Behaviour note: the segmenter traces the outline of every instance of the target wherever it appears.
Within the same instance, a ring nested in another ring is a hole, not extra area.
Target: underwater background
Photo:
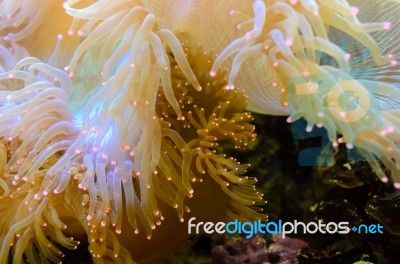
[[[292,136],[293,127],[286,122],[286,118],[256,115],[255,121],[258,137],[257,141],[248,152],[234,153],[241,159],[252,164],[251,172],[261,176],[257,187],[263,192],[268,203],[264,208],[268,213],[270,221],[291,221],[298,220],[306,223],[321,219],[325,222],[339,222],[347,219],[350,225],[382,223],[384,227],[384,234],[359,234],[352,232],[348,234],[307,234],[287,235],[285,239],[271,235],[259,235],[252,239],[248,240],[239,236],[233,237],[219,237],[214,239],[203,237],[192,246],[191,253],[183,263],[347,263],[397,263],[400,256],[399,243],[399,225],[400,221],[398,192],[379,181],[371,170],[366,161],[347,161],[347,149],[343,146],[335,156],[336,162],[330,166],[300,166],[298,158],[301,151],[314,147],[321,147],[321,136],[295,140]]]

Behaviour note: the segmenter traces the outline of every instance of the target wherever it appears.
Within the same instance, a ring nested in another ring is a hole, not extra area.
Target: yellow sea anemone
[[[15,264],[25,260],[34,263],[60,260],[62,247],[73,249],[78,244],[71,236],[88,240],[89,248],[95,262],[149,262],[165,256],[188,237],[185,219],[195,215],[199,221],[253,220],[265,218],[258,206],[263,203],[262,196],[254,188],[255,178],[244,176],[248,166],[224,155],[221,143],[244,149],[255,136],[250,114],[244,109],[271,114],[289,115],[293,121],[303,116],[309,123],[309,130],[315,125],[326,127],[331,140],[336,143],[336,130],[341,133],[349,148],[355,146],[369,150],[363,154],[369,156],[383,150],[382,161],[392,172],[391,179],[397,183],[399,149],[396,143],[398,122],[390,95],[396,98],[396,90],[389,84],[395,80],[397,51],[393,45],[393,54],[381,55],[379,35],[370,37],[369,32],[397,27],[396,21],[389,22],[394,12],[379,23],[360,23],[356,15],[360,10],[343,1],[319,0],[282,1],[204,0],[199,1],[111,0],[89,1],[4,1],[0,2],[1,53],[0,130],[0,148],[1,224],[1,245],[0,262],[7,262],[11,252]],[[345,35],[368,47],[377,73],[382,72],[382,78],[360,79],[355,71],[352,50],[346,51],[335,37],[339,34]],[[360,100],[342,103],[341,95],[344,91],[354,92]],[[383,113],[375,101],[383,98],[388,102]],[[371,162],[380,177],[387,180],[378,163]],[[315,87],[316,81],[321,81],[326,86]],[[398,2],[390,2],[397,11]],[[334,62],[324,64],[326,57]],[[380,71],[388,63],[393,66]]]
[[[87,19],[88,23],[74,22],[70,30],[74,31],[74,25],[80,25],[83,38],[67,68],[68,74],[55,67],[59,64],[50,59],[47,64],[34,57],[25,57],[8,66],[2,75],[3,87],[1,96],[2,182],[4,200],[0,202],[6,217],[4,224],[1,259],[6,262],[11,251],[16,264],[26,258],[29,262],[58,261],[62,254],[57,247],[75,248],[76,240],[65,235],[87,236],[91,253],[95,261],[116,260],[131,262],[132,258],[142,262],[161,257],[187,238],[185,218],[192,215],[201,220],[225,221],[231,219],[249,220],[266,219],[257,205],[263,204],[262,197],[254,188],[255,179],[243,176],[248,165],[242,165],[222,154],[219,142],[231,142],[237,148],[246,147],[255,136],[250,113],[243,113],[247,103],[245,95],[238,90],[227,91],[224,71],[218,72],[214,79],[209,76],[213,55],[204,51],[184,35],[179,35],[158,25],[156,16],[134,2],[119,2],[103,1],[79,11],[67,7],[67,12],[81,19]],[[19,209],[16,215],[8,204],[13,204]],[[4,61],[12,54],[5,49]],[[14,44],[11,38],[6,38],[6,45]],[[213,202],[204,204],[210,194]],[[93,66],[91,73],[83,69]],[[156,255],[153,250],[162,247]]]

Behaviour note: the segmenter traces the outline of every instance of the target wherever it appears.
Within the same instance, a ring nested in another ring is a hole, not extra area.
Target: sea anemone
[[[217,72],[213,79],[209,74],[214,57],[184,35],[179,36],[171,31],[158,25],[155,15],[133,2],[119,3],[108,1],[101,1],[81,10],[75,10],[65,5],[67,12],[80,19],[88,19],[87,23],[73,22],[69,31],[76,32],[73,27],[82,24],[83,39],[65,71],[56,67],[60,63],[41,55],[46,63],[34,57],[14,58],[15,65],[3,65],[1,101],[1,117],[2,181],[3,199],[0,203],[3,213],[1,262],[6,262],[11,251],[15,264],[25,260],[35,263],[48,261],[57,262],[62,255],[60,248],[74,249],[78,244],[73,237],[87,236],[90,251],[95,261],[118,260],[125,262],[138,261],[150,261],[167,253],[178,243],[186,240],[188,235],[184,224],[185,216],[196,216],[199,221],[226,221],[230,219],[251,220],[266,219],[258,206],[264,203],[254,187],[255,178],[244,176],[248,166],[224,155],[220,143],[231,144],[236,148],[245,148],[255,137],[251,114],[244,112],[247,102],[244,93],[239,90],[226,91],[225,71]],[[15,57],[10,50],[3,48],[3,62]],[[20,44],[6,37],[6,47]],[[60,54],[64,50],[56,47],[52,56]],[[158,253],[154,255],[154,249],[162,246]],[[15,9],[23,14],[24,9]],[[83,70],[92,67],[92,72]]]
[[[230,42],[218,55],[213,64],[211,75],[225,63],[232,66],[228,77],[228,89],[237,85],[245,90],[249,97],[249,110],[267,114],[291,115],[287,121],[292,122],[303,118],[308,122],[306,132],[311,132],[314,126],[323,127],[327,130],[328,136],[335,148],[341,143],[345,143],[348,149],[356,148],[370,163],[378,177],[385,182],[391,181],[395,187],[400,188],[398,132],[397,130],[399,98],[397,89],[398,73],[397,59],[399,55],[397,41],[399,20],[396,14],[400,10],[400,6],[397,1],[335,1],[328,0],[309,1],[253,1],[253,15],[238,8],[229,11],[230,15],[243,17],[237,26],[243,35]],[[376,158],[381,160],[384,166],[390,171],[390,175],[384,172]]]
[[[51,192],[42,199],[37,195],[41,187],[46,184],[43,180],[49,168],[55,164],[63,151],[72,143],[71,139],[77,132],[70,124],[72,118],[66,100],[72,90],[72,83],[68,75],[63,71],[42,63],[37,58],[25,57],[18,61],[13,53],[19,54],[17,46],[10,51],[2,47],[2,61],[17,62],[14,66],[2,64],[4,70],[0,75],[2,87],[0,94],[1,123],[0,140],[1,155],[0,159],[1,187],[2,191],[0,205],[2,209],[1,232],[1,247],[0,262],[6,263],[11,248],[13,248],[13,263],[22,263],[23,255],[32,262],[40,262],[47,259],[57,261],[57,256],[62,256],[61,252],[54,243],[72,250],[78,243],[64,234],[65,224],[61,219],[65,211],[56,210],[59,204],[63,202],[63,195],[57,197]]]

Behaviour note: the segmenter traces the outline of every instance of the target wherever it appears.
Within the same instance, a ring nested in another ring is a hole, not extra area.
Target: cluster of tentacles
[[[394,0],[375,4],[379,17],[374,16],[368,5],[371,1],[346,0],[257,0],[253,1],[233,0],[220,1],[90,0],[46,1],[0,0],[0,246],[0,264],[8,261],[33,263],[58,262],[62,257],[64,248],[73,249],[79,246],[77,240],[87,239],[94,262],[148,262],[166,255],[188,237],[185,220],[194,215],[200,221],[257,220],[266,218],[259,206],[265,202],[254,186],[256,178],[245,176],[248,166],[224,155],[224,146],[246,148],[255,137],[251,114],[244,109],[269,114],[290,115],[290,122],[303,118],[308,122],[307,131],[311,131],[314,126],[325,127],[333,146],[343,143],[349,148],[356,146],[369,161],[380,178],[399,187],[399,165],[400,161],[398,108],[400,100],[397,93],[398,53],[396,39],[400,20],[395,17],[400,5]],[[391,172],[387,176],[382,165]]]
[[[95,10],[96,2],[89,12],[83,11],[90,22],[90,16],[102,16],[105,21],[95,26],[76,48],[74,54],[65,70],[59,67],[64,41],[72,42],[60,34],[55,41],[55,49],[48,53],[48,62],[29,56],[30,49],[19,48],[18,34],[8,33],[1,48],[0,135],[1,237],[0,263],[11,260],[15,263],[26,261],[32,263],[59,262],[63,256],[62,249],[76,249],[79,239],[87,239],[90,252],[96,262],[110,261],[115,262],[149,261],[167,254],[161,250],[154,255],[154,248],[163,247],[168,252],[187,238],[186,217],[195,216],[200,220],[225,221],[231,219],[254,220],[267,218],[258,206],[264,203],[261,196],[255,189],[256,178],[245,176],[248,165],[240,163],[224,154],[218,142],[230,142],[237,148],[245,148],[255,137],[251,114],[244,112],[247,102],[243,91],[226,91],[225,72],[220,71],[214,79],[209,74],[214,56],[202,50],[201,46],[186,45],[171,30],[158,28],[155,17],[140,6],[125,7],[122,11],[111,16],[116,10],[106,8]],[[216,202],[204,204],[204,195],[211,195]],[[12,11],[22,16],[26,9]],[[5,31],[14,25],[3,24]]]

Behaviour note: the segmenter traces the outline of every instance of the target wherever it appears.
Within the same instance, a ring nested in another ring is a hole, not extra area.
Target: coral
[[[212,262],[215,264],[239,264],[243,263],[256,264],[267,264],[271,263],[284,264],[295,263],[298,252],[308,246],[307,242],[294,238],[284,238],[280,235],[273,235],[273,243],[271,243],[267,250],[265,240],[257,235],[249,239],[234,239],[230,240],[223,245],[216,246],[212,251]]]
[[[256,264],[262,263],[268,264],[268,256],[267,251],[265,247],[265,241],[261,237],[255,236],[250,239],[236,240],[238,241],[232,240],[228,241],[225,245],[220,245],[215,247],[212,251],[212,260],[214,264],[226,264],[230,263],[235,264],[243,263]]]
[[[272,260],[274,257],[278,259],[277,263],[282,263],[282,264],[295,262],[296,257],[300,250],[305,249],[308,245],[308,243],[300,239],[292,238],[284,238],[279,234],[273,236],[273,240],[274,244],[270,245],[270,247],[268,251],[269,255],[269,258]]]

